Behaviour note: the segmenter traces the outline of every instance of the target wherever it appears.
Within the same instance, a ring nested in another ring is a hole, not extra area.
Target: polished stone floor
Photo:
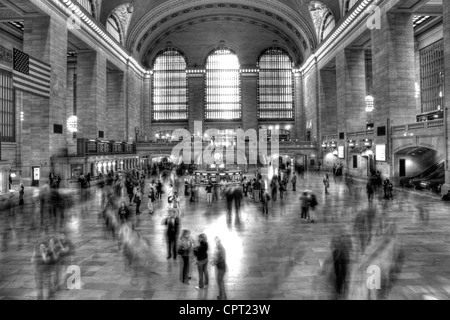
[[[369,207],[363,183],[354,185],[350,194],[343,181],[331,181],[330,194],[325,196],[321,176],[312,172],[304,180],[299,179],[296,193],[288,191],[283,199],[270,204],[270,215],[263,215],[261,204],[245,198],[240,215],[227,218],[225,201],[214,202],[210,207],[206,205],[206,196],[201,194],[199,204],[191,204],[182,196],[182,229],[190,229],[194,237],[201,233],[206,233],[213,253],[215,236],[219,236],[227,252],[228,271],[226,281],[227,299],[333,299],[335,290],[329,279],[332,268],[327,264],[331,255],[330,242],[336,235],[347,234],[351,242],[349,288],[346,295],[340,295],[339,299],[366,299],[374,297],[366,286],[368,265],[378,264],[382,269],[395,251],[401,251],[403,257],[395,274],[391,276],[391,289],[386,293],[385,299],[449,299],[450,292],[450,205],[427,195],[396,190],[393,201],[384,201],[377,194],[371,207],[375,213],[372,223],[370,244],[363,254],[359,248],[359,235],[354,226],[357,215],[366,215]],[[179,281],[180,261],[167,260],[164,218],[167,214],[165,198],[157,207],[155,215],[148,215],[146,197],[141,207],[143,214],[138,217],[137,229],[146,244],[138,252],[141,261],[137,276],[132,279],[130,270],[126,268],[123,253],[118,248],[117,242],[104,232],[103,223],[98,219],[100,192],[95,188],[91,188],[92,196],[88,202],[76,205],[68,212],[64,228],[77,249],[71,263],[80,267],[82,290],[59,290],[54,299],[152,299],[156,300],[193,299],[216,299],[218,293],[213,267],[209,267],[211,280],[208,290],[196,290],[198,276],[195,268],[189,286]],[[56,231],[30,227],[30,222],[37,209],[31,198],[26,201],[25,209],[11,218],[5,210],[1,214],[2,249],[0,253],[0,299],[37,299],[36,286],[34,278],[34,266],[30,261],[34,245]],[[317,223],[305,223],[300,220],[300,190],[308,189],[317,194],[319,205],[316,211]]]

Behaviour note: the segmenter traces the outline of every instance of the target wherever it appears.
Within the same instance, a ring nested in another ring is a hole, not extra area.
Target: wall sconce
[[[363,143],[364,147],[369,148],[373,147],[372,146],[372,140],[366,139],[362,141],[364,142]]]
[[[328,145],[326,141],[325,140],[322,144],[322,148],[324,148],[324,149],[328,147]]]
[[[353,150],[356,146],[356,142],[353,140],[348,140],[348,147],[352,148]]]
[[[334,140],[332,143],[331,141],[330,147],[333,148],[337,148],[337,144]]]

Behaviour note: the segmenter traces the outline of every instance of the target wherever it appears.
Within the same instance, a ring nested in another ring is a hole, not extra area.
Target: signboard
[[[33,180],[35,181],[39,181],[40,179],[40,168],[38,167],[34,167],[33,170]]]
[[[338,158],[341,159],[345,159],[345,147],[343,146],[339,146],[338,149]]]
[[[386,160],[386,145],[384,144],[377,144],[376,147],[376,160],[378,161],[385,162]]]

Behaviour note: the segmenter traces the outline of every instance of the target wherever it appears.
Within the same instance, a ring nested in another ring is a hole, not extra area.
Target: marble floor
[[[382,273],[382,286],[389,282],[389,290],[385,290],[384,299],[434,299],[445,300],[450,297],[450,205],[427,195],[396,190],[392,201],[385,201],[377,194],[369,208],[363,183],[352,186],[350,194],[343,181],[331,181],[330,194],[325,196],[320,174],[312,173],[299,180],[296,192],[288,191],[284,199],[271,203],[268,215],[263,215],[261,204],[246,198],[239,216],[234,213],[231,218],[227,217],[225,201],[218,201],[207,207],[206,198],[202,193],[198,204],[190,204],[186,198],[181,197],[182,229],[189,229],[194,237],[201,233],[208,235],[212,255],[215,237],[219,235],[227,252],[228,273],[225,280],[228,300],[305,299],[334,299],[336,290],[332,280],[333,268],[329,266],[332,239],[344,234],[349,243],[349,268],[346,293],[336,296],[340,299],[372,299],[378,295],[367,288],[369,265],[379,265]],[[81,290],[64,289],[57,292],[54,299],[59,300],[147,299],[160,300],[193,299],[216,299],[218,294],[214,269],[210,266],[210,285],[207,290],[196,290],[198,275],[195,267],[189,285],[183,284],[179,281],[180,261],[167,260],[164,218],[167,214],[165,199],[156,205],[156,214],[148,215],[146,197],[141,206],[143,214],[137,217],[137,229],[145,244],[138,251],[140,264],[134,277],[125,265],[124,255],[113,238],[104,232],[103,221],[98,219],[100,204],[100,191],[93,187],[88,201],[83,203],[73,195],[75,205],[68,211],[62,228],[77,248],[71,263],[81,268]],[[35,267],[31,261],[34,245],[61,229],[33,227],[33,217],[38,214],[37,199],[28,198],[23,209],[12,216],[3,209],[1,214],[0,287],[0,299],[36,299]],[[300,190],[309,189],[317,195],[319,204],[316,211],[317,223],[307,223],[300,220]],[[372,239],[364,253],[360,250],[361,229],[355,228],[358,218],[372,216],[370,228],[363,232]],[[395,260],[395,269],[391,260]]]

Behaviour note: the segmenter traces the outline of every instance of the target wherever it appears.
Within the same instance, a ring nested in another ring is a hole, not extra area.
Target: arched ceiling
[[[162,43],[169,41],[176,33],[185,32],[190,29],[193,25],[204,24],[211,28],[211,21],[225,21],[243,26],[247,24],[252,26],[252,30],[258,31],[253,27],[257,26],[261,32],[273,35],[276,40],[284,43],[286,47],[296,58],[296,63],[301,63],[317,47],[318,43],[314,25],[308,8],[309,0],[230,0],[226,1],[208,0],[108,0],[101,3],[100,22],[105,23],[109,15],[118,5],[133,1],[134,11],[126,37],[126,46],[137,59],[147,64],[153,51]],[[328,6],[338,21],[342,16],[339,1],[333,0],[320,1]]]

